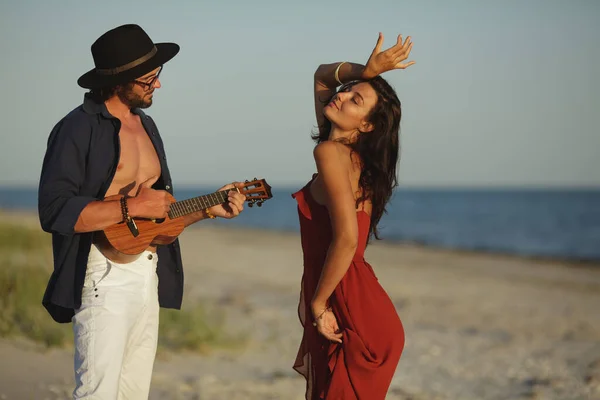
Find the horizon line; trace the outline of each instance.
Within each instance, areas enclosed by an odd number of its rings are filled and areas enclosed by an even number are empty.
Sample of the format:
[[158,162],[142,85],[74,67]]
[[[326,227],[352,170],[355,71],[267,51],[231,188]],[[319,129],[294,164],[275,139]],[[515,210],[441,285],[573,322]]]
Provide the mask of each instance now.
[[[581,190],[600,191],[600,184],[596,185],[590,184],[557,184],[527,183],[511,184],[499,183],[483,184],[479,183],[469,184],[407,184],[400,183],[394,190],[410,189],[413,190],[503,190],[512,190],[516,189],[523,190]],[[29,190],[38,188],[38,184],[34,183],[4,184],[0,183],[0,190]],[[211,186],[222,186],[224,183],[216,183],[208,182],[199,184],[191,183],[181,183],[175,185],[176,190],[187,190],[197,188]],[[277,187],[288,188],[303,187],[307,182],[303,182],[269,183],[277,191]]]

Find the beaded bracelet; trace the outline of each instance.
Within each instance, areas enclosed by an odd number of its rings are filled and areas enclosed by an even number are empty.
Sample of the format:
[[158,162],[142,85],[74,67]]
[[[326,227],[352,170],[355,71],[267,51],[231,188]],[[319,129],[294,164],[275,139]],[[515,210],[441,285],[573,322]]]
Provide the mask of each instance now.
[[204,211],[207,217],[211,219],[215,219],[217,217],[210,213],[210,212],[208,208],[207,207]]
[[123,219],[123,222],[125,222],[133,236],[136,237],[139,235],[139,231],[137,226],[135,222],[131,216],[130,217],[127,205],[127,197],[124,196],[120,198],[120,202]]
[[128,211],[127,202],[127,198],[124,196],[120,198],[120,202],[123,219],[123,222],[128,222],[131,218]]

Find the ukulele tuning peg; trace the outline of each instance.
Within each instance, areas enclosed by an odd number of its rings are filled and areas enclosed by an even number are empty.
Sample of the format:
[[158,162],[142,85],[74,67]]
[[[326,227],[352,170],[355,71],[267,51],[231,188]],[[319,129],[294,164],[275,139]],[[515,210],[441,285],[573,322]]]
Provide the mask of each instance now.
[[260,202],[257,202],[257,206],[260,207],[261,207],[263,202],[262,201],[258,201]]
[[252,179],[255,181],[258,179],[255,177]]
[[250,180],[245,180],[245,183],[248,183],[249,181]]
[[254,202],[252,201],[250,202],[249,202],[248,206],[252,208],[254,204]]

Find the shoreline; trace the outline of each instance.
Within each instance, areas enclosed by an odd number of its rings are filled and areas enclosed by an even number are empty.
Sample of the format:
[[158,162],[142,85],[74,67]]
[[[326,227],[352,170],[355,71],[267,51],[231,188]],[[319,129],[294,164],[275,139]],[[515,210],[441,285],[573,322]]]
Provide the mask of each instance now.
[[[395,239],[384,238],[381,240],[372,239],[370,244],[366,247],[379,246],[387,246],[406,249],[415,249],[423,251],[429,251],[442,254],[455,255],[491,257],[503,258],[509,260],[519,260],[535,262],[540,262],[576,268],[600,268],[600,259],[587,259],[533,255],[494,250],[475,249],[445,246],[423,243],[416,241],[395,240]],[[265,228],[233,224],[230,226],[224,226],[217,223],[211,222],[210,227],[206,225],[193,225],[185,229],[187,230],[204,229],[208,228],[212,229],[235,230],[250,232],[291,236],[297,236],[300,247],[300,232],[287,229],[277,229]]]
[[[443,254],[454,255],[493,257],[509,260],[519,260],[545,263],[573,268],[600,268],[600,259],[587,259],[514,253],[507,251],[478,249],[444,246],[413,241],[389,239],[384,238],[380,240],[372,240],[368,247],[377,246],[391,246],[406,249],[415,249]],[[229,226],[227,221],[209,222],[205,224],[201,223],[189,226],[182,234],[189,230],[204,229],[208,228],[213,229],[238,230],[244,232],[250,232],[291,236],[299,236],[299,231],[287,229],[264,228],[237,224],[233,221]],[[3,220],[14,222],[24,222],[29,226],[39,226],[37,212],[29,210],[13,210],[0,208],[0,215]],[[300,242],[298,238],[298,246]]]

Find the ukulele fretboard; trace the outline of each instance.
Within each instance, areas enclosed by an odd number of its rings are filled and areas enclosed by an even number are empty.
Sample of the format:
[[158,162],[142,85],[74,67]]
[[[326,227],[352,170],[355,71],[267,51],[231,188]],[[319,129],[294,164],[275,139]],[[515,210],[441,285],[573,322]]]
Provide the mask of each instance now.
[[176,202],[171,205],[168,215],[172,219],[180,217],[212,207],[219,204],[225,203],[227,201],[229,189],[222,191],[196,197]]

